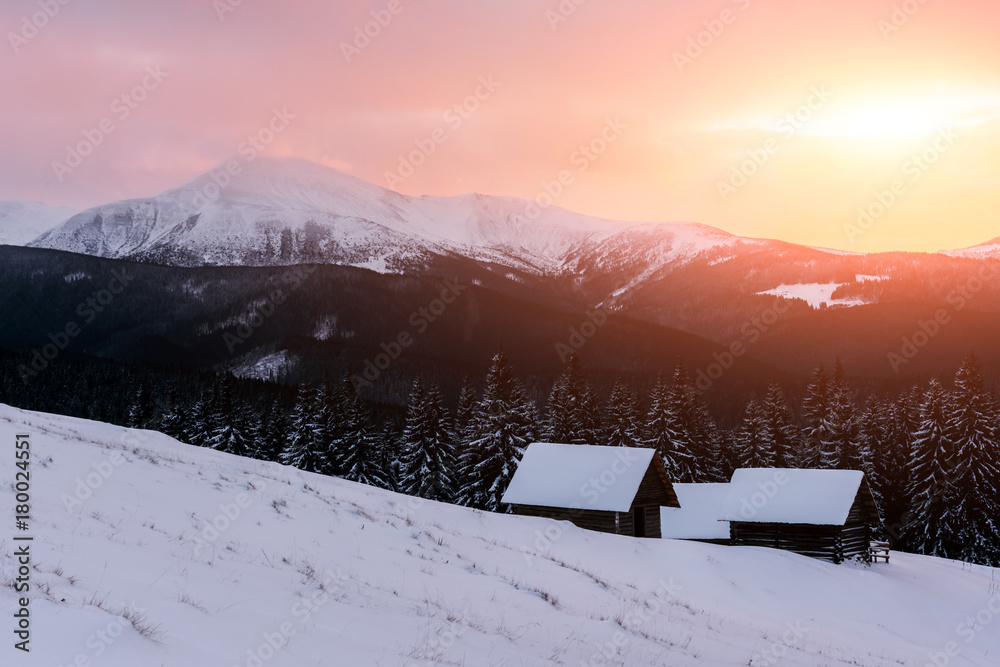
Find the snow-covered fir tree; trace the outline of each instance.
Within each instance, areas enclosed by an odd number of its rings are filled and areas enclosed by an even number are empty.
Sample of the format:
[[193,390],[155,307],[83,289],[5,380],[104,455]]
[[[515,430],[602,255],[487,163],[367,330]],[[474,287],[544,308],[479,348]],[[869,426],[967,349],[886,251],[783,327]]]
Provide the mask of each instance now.
[[309,472],[326,473],[330,467],[326,455],[327,447],[323,439],[323,424],[319,421],[318,393],[310,384],[304,383],[299,388],[294,409],[291,416],[286,446],[281,454],[281,462]]
[[246,407],[234,401],[232,376],[227,374],[216,382],[210,413],[210,419],[206,435],[205,446],[221,451],[241,456],[249,456],[251,449],[245,430]]
[[718,469],[719,441],[711,421],[697,392],[683,366],[678,366],[670,383],[663,377],[658,378],[651,395],[651,405],[646,421],[646,445],[656,448],[662,458],[669,478],[681,482],[698,482],[715,481],[721,474]]
[[424,383],[418,375],[413,384],[409,397],[403,437],[400,470],[399,491],[406,494],[446,502],[453,501],[456,464],[453,439],[449,417],[439,390],[433,383]]
[[909,467],[910,481],[907,492],[911,507],[903,527],[908,548],[918,553],[949,558],[957,555],[958,526],[954,525],[952,513],[961,491],[953,485],[958,478],[954,469],[955,457],[949,424],[952,407],[951,397],[938,380],[932,378],[922,399],[919,428],[914,435],[913,450]]
[[550,394],[547,407],[547,418],[543,436],[550,442],[573,444],[601,444],[600,412],[594,392],[584,374],[581,363],[576,354],[571,354],[567,367],[556,380]]
[[344,396],[343,434],[337,450],[331,454],[336,457],[336,467],[345,479],[382,488],[390,488],[391,484],[384,468],[384,457],[382,449],[385,445],[382,441],[381,432],[374,428],[368,407],[356,393],[350,393]]
[[824,368],[821,364],[813,373],[807,387],[802,410],[805,425],[802,431],[802,439],[797,459],[797,467],[806,468],[815,468],[821,466],[824,445],[829,439],[827,432],[828,419],[830,408],[830,393],[829,382]]
[[746,407],[745,415],[735,437],[733,448],[738,466],[745,468],[763,468],[774,467],[776,455],[773,449],[773,442],[769,441],[766,425],[766,412],[763,403],[755,398],[749,401]]
[[860,469],[860,460],[857,450],[857,411],[851,390],[845,378],[842,364],[838,357],[829,383],[829,406],[822,424],[822,433],[820,437],[820,456],[819,467],[826,469],[840,468],[845,469]]
[[774,466],[779,467],[790,467],[794,465],[799,438],[798,430],[794,424],[791,409],[779,384],[771,383],[763,403],[764,431],[764,437],[774,455]]
[[641,422],[637,395],[630,385],[620,379],[614,385],[605,411],[604,424],[605,430],[604,443],[611,446],[638,447],[644,445],[640,426]]
[[460,466],[460,504],[493,511],[505,511],[509,509],[501,503],[501,499],[528,444],[535,440],[537,418],[535,406],[528,397],[521,381],[514,376],[502,350],[494,356],[488,373],[482,398],[477,404],[470,429],[469,443]]
[[957,542],[959,546],[955,556],[959,559],[1000,566],[1000,446],[998,442],[997,407],[993,397],[986,389],[975,356],[969,356],[956,374],[949,423],[949,435],[954,448],[952,483],[956,491],[952,512],[954,525],[958,528]]

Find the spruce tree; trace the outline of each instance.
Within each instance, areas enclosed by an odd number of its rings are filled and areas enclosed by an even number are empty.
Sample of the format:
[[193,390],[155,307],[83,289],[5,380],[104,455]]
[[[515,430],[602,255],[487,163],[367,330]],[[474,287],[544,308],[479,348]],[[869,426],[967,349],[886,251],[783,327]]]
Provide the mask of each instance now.
[[957,542],[959,547],[955,557],[968,561],[992,565],[1000,565],[1000,449],[998,449],[997,408],[993,397],[986,389],[974,355],[969,355],[955,376],[952,406],[949,422],[949,435],[954,447],[952,484],[955,492],[955,504],[952,509],[953,523],[959,531]]
[[605,433],[604,440],[605,444],[612,446],[637,447],[642,446],[641,421],[636,393],[629,384],[619,379],[613,387],[607,406],[604,419]]
[[594,392],[587,381],[577,355],[571,354],[567,367],[555,381],[549,397],[544,437],[551,442],[573,444],[600,444],[601,440],[600,416]]
[[305,383],[300,386],[290,421],[289,432],[285,447],[281,455],[281,462],[309,472],[327,473],[329,463],[325,454],[326,446],[322,439],[323,427],[319,419],[317,392],[310,384]]
[[774,456],[773,465],[777,467],[792,467],[795,461],[797,444],[799,440],[798,432],[794,424],[790,406],[780,386],[773,382],[769,387],[763,404],[765,437]]
[[470,430],[470,441],[461,468],[462,488],[458,499],[461,504],[491,511],[509,511],[501,499],[527,446],[536,438],[536,411],[521,382],[514,375],[502,350],[494,356],[488,373],[482,398],[477,404]]
[[950,438],[949,418],[952,408],[950,397],[938,380],[932,378],[922,400],[919,427],[915,434],[910,465],[910,483],[906,493],[912,505],[903,528],[908,548],[918,553],[949,558],[956,554],[957,528],[952,521],[952,510],[958,500],[957,491],[953,485],[955,477],[954,468],[955,459],[954,446]]
[[419,377],[414,382],[408,402],[406,421],[403,436],[399,491],[406,494],[450,503],[454,496],[454,480],[456,464],[448,414],[438,388],[432,384],[425,386]]
[[829,385],[829,408],[824,419],[821,440],[819,467],[826,469],[860,469],[861,462],[857,450],[857,412],[851,391],[844,376],[843,366],[838,357]]
[[343,471],[342,476],[348,480],[382,488],[390,488],[389,476],[384,467],[383,443],[380,432],[374,428],[369,408],[355,392],[345,397],[343,432],[343,439],[336,453],[338,463],[337,468]]
[[205,446],[221,451],[241,456],[248,456],[250,452],[250,444],[245,435],[244,410],[237,406],[233,394],[233,377],[227,374],[217,380],[212,403],[210,421]]
[[805,426],[802,432],[802,441],[797,463],[798,467],[807,468],[815,468],[821,465],[821,453],[824,449],[824,443],[828,442],[829,438],[826,431],[830,406],[830,393],[828,381],[824,368],[821,364],[812,374],[803,403],[803,415],[805,422]]
[[656,449],[662,458],[667,476],[671,481],[682,482],[700,481],[699,464],[694,454],[690,450],[683,431],[682,394],[675,385],[670,385],[664,376],[659,376],[651,394],[651,404],[646,420],[646,446]]
[[773,450],[773,443],[768,441],[766,423],[766,412],[762,403],[754,398],[749,401],[746,408],[745,415],[735,439],[734,448],[739,467],[748,468],[768,468],[774,466],[776,456]]

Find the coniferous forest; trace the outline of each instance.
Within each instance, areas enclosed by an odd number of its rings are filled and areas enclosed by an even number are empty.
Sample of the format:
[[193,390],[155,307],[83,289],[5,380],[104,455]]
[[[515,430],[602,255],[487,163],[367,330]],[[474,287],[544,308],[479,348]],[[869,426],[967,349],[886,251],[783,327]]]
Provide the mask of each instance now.
[[405,407],[376,403],[361,397],[348,376],[293,387],[219,373],[132,366],[89,358],[64,361],[30,384],[22,382],[15,370],[21,358],[7,351],[0,355],[0,403],[160,431],[184,442],[234,454],[273,461],[425,498],[493,511],[507,511],[500,501],[525,447],[533,441],[657,448],[673,482],[721,482],[739,467],[842,468],[864,471],[884,519],[878,531],[894,549],[1000,566],[1000,402],[981,376],[976,358],[971,354],[951,378],[930,378],[896,394],[861,396],[838,362],[831,368],[815,368],[800,402],[790,402],[785,388],[775,383],[747,402],[741,417],[728,427],[720,426],[682,362],[670,376],[660,376],[646,396],[624,378],[605,388],[594,383],[576,354],[571,357],[543,403],[534,400],[502,350],[494,355],[485,378],[467,378],[457,396],[446,396],[430,377],[415,377]]

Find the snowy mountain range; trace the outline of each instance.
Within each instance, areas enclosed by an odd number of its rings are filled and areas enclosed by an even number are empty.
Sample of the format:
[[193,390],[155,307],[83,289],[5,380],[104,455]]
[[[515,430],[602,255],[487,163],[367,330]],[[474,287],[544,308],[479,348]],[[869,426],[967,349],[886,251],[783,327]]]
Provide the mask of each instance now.
[[4,201],[0,203],[0,245],[23,246],[45,232],[49,231],[75,214],[76,210],[66,208],[49,206],[38,202]]
[[560,274],[588,266],[610,267],[632,260],[636,247],[646,262],[657,266],[677,262],[720,247],[764,243],[740,238],[702,225],[684,223],[640,224],[596,219],[553,206],[544,209],[527,200],[474,194],[451,197],[409,197],[382,188],[327,167],[296,158],[259,158],[232,175],[216,169],[183,186],[150,198],[116,202],[83,211],[32,242],[30,246],[180,266],[219,265],[269,266],[313,262],[359,266],[383,272],[404,273],[434,256],[459,256],[538,274]]
[[[413,498],[287,467],[182,444],[161,434],[0,406],[0,440],[13,444],[18,433],[29,435],[33,484],[30,525],[30,654],[15,650],[13,637],[0,648],[0,663],[7,665],[200,666],[520,665],[534,667],[554,665],[829,665],[986,667],[996,665],[1000,636],[989,623],[1000,603],[996,569],[894,551],[890,562],[871,566],[830,564],[785,551],[616,536],[582,530],[566,522],[489,513]],[[17,547],[9,542],[0,552],[0,603],[12,613],[19,608]],[[14,465],[3,466],[0,502],[14,508]]]

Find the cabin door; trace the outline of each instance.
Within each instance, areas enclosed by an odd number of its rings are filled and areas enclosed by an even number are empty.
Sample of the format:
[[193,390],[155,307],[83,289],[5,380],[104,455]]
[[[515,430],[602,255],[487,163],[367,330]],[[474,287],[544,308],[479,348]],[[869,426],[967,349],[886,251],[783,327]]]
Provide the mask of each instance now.
[[641,506],[633,509],[633,521],[634,537],[646,537],[646,508]]

